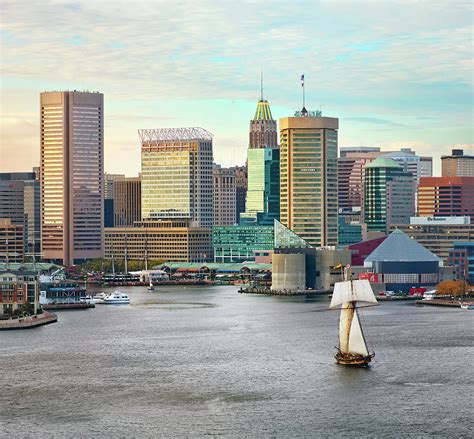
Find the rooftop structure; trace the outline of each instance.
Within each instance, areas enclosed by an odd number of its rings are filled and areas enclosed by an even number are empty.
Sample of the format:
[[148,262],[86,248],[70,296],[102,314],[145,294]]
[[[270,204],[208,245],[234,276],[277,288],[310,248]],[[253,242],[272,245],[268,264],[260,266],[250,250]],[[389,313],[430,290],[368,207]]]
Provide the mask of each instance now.
[[442,176],[445,177],[459,176],[460,177],[474,177],[474,155],[465,155],[463,149],[453,149],[451,155],[446,155],[441,157],[442,171]]

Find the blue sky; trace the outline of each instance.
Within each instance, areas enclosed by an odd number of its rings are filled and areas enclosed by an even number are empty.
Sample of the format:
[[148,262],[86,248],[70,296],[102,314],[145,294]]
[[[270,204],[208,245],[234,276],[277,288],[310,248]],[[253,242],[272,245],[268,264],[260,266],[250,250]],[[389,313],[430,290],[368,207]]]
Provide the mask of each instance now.
[[105,166],[107,171],[135,175],[140,169],[140,148],[137,129],[199,125],[214,133],[214,159],[224,165],[241,164],[245,162],[249,119],[253,116],[259,93],[260,70],[264,69],[265,91],[275,118],[288,116],[301,106],[300,74],[305,73],[307,105],[311,109],[322,108],[323,115],[340,117],[339,146],[381,146],[386,149],[412,146],[419,154],[435,156],[435,170],[439,169],[439,156],[458,145],[473,153],[473,56],[472,3],[467,1],[421,1],[335,2],[297,1],[293,2],[243,1],[64,1],[27,2],[3,0],[1,17],[1,84],[0,131],[1,171],[29,169],[39,163],[39,92],[47,90],[70,89],[97,90],[105,94]]

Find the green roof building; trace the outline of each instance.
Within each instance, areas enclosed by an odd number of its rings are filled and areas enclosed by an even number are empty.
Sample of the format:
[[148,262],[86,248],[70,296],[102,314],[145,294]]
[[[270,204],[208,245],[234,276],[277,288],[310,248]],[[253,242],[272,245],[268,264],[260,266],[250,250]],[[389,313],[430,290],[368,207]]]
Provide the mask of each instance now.
[[245,225],[258,225],[273,226],[273,219],[279,219],[280,205],[280,153],[277,141],[277,128],[276,123],[273,119],[268,101],[264,100],[263,93],[258,103],[254,118],[250,122],[249,145],[247,159],[248,181],[246,204],[245,212],[240,214],[240,224]]
[[368,232],[377,231],[386,233],[391,224],[409,224],[411,216],[415,215],[415,193],[416,189],[415,180],[411,172],[406,172],[401,165],[391,158],[385,157],[379,157],[366,166],[365,172],[364,189],[364,222],[366,223]]

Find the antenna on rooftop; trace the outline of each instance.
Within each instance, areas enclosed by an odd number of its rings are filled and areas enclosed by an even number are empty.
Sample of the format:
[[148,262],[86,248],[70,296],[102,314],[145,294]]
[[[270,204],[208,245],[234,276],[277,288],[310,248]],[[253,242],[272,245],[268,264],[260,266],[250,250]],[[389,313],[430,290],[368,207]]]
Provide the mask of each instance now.
[[261,71],[261,92],[260,101],[263,101],[263,68]]

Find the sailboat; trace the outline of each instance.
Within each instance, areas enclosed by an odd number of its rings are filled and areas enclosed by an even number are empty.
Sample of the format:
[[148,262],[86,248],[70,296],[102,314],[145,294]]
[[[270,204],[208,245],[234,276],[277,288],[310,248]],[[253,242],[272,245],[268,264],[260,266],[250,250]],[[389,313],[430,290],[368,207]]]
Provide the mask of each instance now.
[[336,282],[329,309],[340,307],[339,340],[339,345],[335,357],[337,364],[367,367],[375,354],[374,352],[369,352],[363,330],[360,323],[358,307],[360,303],[371,304],[378,304],[368,280],[352,280],[350,277],[350,264],[344,268],[343,280],[340,282]]
[[150,276],[149,284],[150,285],[146,288],[151,291],[152,290],[154,290],[154,286],[152,282],[151,278]]

